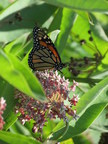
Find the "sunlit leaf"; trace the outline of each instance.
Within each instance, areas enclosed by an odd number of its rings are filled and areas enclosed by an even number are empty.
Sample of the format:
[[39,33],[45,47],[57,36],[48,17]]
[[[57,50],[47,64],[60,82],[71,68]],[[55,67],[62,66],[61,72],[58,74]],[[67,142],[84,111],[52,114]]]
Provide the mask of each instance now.
[[31,96],[40,100],[45,100],[45,98],[44,94],[42,90],[42,88],[39,82],[29,69],[24,66],[19,60],[12,55],[10,54],[6,54],[2,51],[0,51],[0,58],[1,64],[0,66],[2,70],[0,71],[0,75],[11,84],[15,87],[22,91],[23,92],[28,95]]
[[16,143],[25,144],[42,144],[40,142],[36,141],[37,140],[31,137],[25,136],[18,134],[13,134],[9,132],[1,131],[0,132],[0,140],[4,140],[3,141],[8,143],[9,144],[18,144]]
[[92,0],[88,1],[90,0],[86,0],[86,3],[85,0],[76,0],[78,1],[70,0],[66,0],[68,1],[64,0],[60,1],[62,0],[43,0],[46,2],[52,5],[55,5],[59,7],[65,7],[73,9],[81,10],[85,11],[89,11],[104,12],[108,12],[108,2],[103,0],[95,0],[97,1]]

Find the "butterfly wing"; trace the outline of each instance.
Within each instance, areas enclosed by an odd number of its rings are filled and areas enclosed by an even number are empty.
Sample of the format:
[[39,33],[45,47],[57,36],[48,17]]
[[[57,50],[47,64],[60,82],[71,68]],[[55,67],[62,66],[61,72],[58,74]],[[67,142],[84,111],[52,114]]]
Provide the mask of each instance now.
[[51,40],[43,30],[37,27],[36,26],[33,30],[33,39],[34,43],[33,48],[30,53],[29,56],[28,63],[30,67],[34,70],[37,70],[42,71],[48,69],[60,69],[61,63],[62,65],[60,57],[52,41]]

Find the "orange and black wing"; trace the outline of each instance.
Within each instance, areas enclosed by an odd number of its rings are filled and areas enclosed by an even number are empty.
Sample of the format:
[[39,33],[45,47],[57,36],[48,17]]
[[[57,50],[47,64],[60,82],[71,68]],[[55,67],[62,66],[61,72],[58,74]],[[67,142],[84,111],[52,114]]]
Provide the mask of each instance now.
[[33,48],[30,53],[29,56],[28,63],[31,68],[36,71],[37,70],[42,71],[48,69],[61,69],[62,67],[62,65],[60,57],[52,41],[51,40],[43,30],[37,27],[36,26],[33,30]]

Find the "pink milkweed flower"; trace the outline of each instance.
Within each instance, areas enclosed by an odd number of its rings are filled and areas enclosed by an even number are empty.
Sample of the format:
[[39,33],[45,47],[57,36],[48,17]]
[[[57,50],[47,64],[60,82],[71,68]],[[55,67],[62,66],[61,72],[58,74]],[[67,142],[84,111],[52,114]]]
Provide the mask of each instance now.
[[78,95],[73,94],[73,98],[71,99],[69,99],[69,101],[71,104],[72,105],[76,106],[76,104],[77,104],[79,99],[80,99],[78,96]]
[[[56,70],[55,72],[51,70],[51,71],[46,70],[46,71],[37,72],[35,73],[37,77],[42,85],[45,92],[45,94],[48,100],[48,102],[42,102],[27,96],[23,93],[17,90],[16,91],[15,96],[18,100],[18,102],[15,108],[16,110],[16,112],[20,112],[21,114],[21,116],[19,118],[23,125],[26,121],[30,121],[32,119],[34,120],[34,124],[32,130],[34,132],[42,132],[43,127],[48,120],[49,119],[56,119],[57,117],[64,120],[65,121],[67,121],[66,113],[67,113],[75,118],[76,116],[76,111],[74,110],[72,110],[71,106],[65,104],[65,100],[68,100],[70,103],[70,105],[76,105],[77,101],[78,103],[78,99],[75,95],[72,99],[69,98],[69,94],[71,90],[70,85],[69,87],[70,82],[63,77],[60,76]],[[78,85],[74,80],[74,85],[78,86],[76,85]]]
[[6,102],[2,96],[0,99],[0,130],[4,129],[3,128],[3,126],[5,123],[3,119],[2,115],[4,111],[6,106]]

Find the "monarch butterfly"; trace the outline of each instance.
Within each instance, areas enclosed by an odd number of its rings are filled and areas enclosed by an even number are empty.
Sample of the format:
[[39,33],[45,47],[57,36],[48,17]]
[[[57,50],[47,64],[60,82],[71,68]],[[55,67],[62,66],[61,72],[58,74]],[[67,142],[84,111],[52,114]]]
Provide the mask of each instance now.
[[29,55],[28,62],[29,65],[31,69],[35,70],[34,71],[38,70],[39,71],[43,71],[47,69],[51,69],[58,70],[60,71],[64,66],[65,68],[65,63],[64,65],[61,61],[61,59],[52,41],[51,40],[43,30],[37,27],[34,27],[33,32],[33,48],[30,53]]

